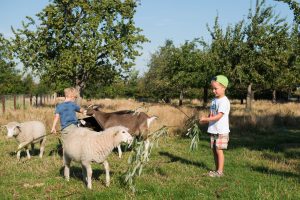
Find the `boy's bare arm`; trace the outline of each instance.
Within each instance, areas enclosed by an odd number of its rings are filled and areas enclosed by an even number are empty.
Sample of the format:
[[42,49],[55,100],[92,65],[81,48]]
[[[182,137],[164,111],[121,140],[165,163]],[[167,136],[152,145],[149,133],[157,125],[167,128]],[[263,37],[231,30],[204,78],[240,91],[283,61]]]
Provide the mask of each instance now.
[[51,131],[51,133],[56,133],[56,125],[59,119],[59,114],[55,114],[53,123]]
[[201,123],[207,123],[211,121],[217,121],[225,114],[221,112],[217,113],[219,114],[213,116],[207,117],[201,117],[200,120]]

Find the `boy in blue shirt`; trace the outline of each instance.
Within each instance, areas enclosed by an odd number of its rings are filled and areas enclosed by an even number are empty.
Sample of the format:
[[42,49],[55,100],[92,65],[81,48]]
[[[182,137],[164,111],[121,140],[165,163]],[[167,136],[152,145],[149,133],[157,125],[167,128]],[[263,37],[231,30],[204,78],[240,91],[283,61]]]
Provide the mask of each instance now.
[[61,131],[62,135],[67,134],[73,130],[75,128],[77,128],[78,118],[77,120],[76,112],[81,112],[82,114],[85,110],[81,108],[74,102],[79,94],[75,88],[71,87],[72,88],[67,88],[64,90],[65,100],[64,102],[59,104],[56,106],[55,115],[51,131],[51,133],[56,133],[56,125],[59,119],[60,119]]
[[216,169],[215,171],[211,171],[207,174],[212,177],[219,177],[223,176],[224,164],[225,160],[223,150],[227,149],[229,138],[229,121],[230,103],[228,99],[225,94],[226,89],[228,85],[228,78],[222,75],[218,75],[212,79],[211,84],[213,92],[215,97],[212,101],[210,109],[210,113],[208,117],[201,117],[200,120],[201,123],[209,123],[208,130],[207,132],[211,135],[211,147],[213,151]]

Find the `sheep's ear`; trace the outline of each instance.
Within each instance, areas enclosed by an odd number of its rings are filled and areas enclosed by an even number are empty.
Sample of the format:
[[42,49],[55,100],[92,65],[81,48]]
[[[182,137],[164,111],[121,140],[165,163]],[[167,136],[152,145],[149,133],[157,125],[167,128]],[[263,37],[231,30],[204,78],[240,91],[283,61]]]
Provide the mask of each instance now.
[[116,131],[113,135],[114,137],[117,136],[119,131]]
[[20,132],[21,130],[21,125],[19,124],[17,124],[16,127]]

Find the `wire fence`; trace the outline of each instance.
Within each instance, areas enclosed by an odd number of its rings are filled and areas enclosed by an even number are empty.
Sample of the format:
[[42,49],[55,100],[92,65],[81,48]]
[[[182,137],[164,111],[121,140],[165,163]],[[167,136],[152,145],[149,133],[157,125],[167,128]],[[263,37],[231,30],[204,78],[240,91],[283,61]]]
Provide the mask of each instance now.
[[0,96],[1,100],[0,105],[0,113],[4,113],[9,110],[13,110],[26,109],[30,107],[37,107],[49,105],[54,105],[55,103],[55,99],[56,99],[55,95],[44,94],[38,95],[34,95],[22,94],[20,95],[2,95]]

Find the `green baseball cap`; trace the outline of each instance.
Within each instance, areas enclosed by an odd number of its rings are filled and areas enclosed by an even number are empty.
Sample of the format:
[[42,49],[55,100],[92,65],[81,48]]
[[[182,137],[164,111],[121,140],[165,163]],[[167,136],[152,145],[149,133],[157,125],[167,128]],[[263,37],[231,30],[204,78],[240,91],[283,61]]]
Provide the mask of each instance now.
[[216,76],[211,80],[214,81],[215,81],[221,84],[227,88],[229,82],[226,76],[222,75],[218,75]]

